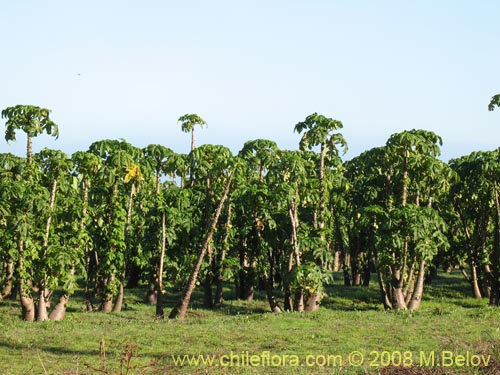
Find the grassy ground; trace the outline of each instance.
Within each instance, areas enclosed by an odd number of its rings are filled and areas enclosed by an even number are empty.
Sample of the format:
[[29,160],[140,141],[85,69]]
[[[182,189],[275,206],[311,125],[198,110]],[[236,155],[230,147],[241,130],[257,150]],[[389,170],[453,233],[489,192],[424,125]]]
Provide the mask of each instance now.
[[[337,284],[331,287],[320,311],[306,314],[286,313],[276,315],[270,314],[263,295],[252,302],[231,300],[230,291],[224,307],[213,312],[200,308],[201,295],[196,295],[187,319],[183,321],[158,321],[154,319],[154,306],[147,306],[142,303],[145,290],[128,291],[125,310],[119,314],[86,313],[80,296],[76,295],[70,302],[67,317],[61,322],[26,323],[20,320],[18,302],[3,301],[0,307],[0,374],[287,374],[401,374],[405,373],[474,374],[499,374],[500,352],[500,309],[487,307],[487,301],[471,299],[467,288],[460,275],[441,275],[426,290],[422,308],[416,312],[387,312],[382,309],[376,284],[368,288],[346,288]],[[186,357],[183,365],[174,361],[189,355],[191,360],[213,360],[213,364],[188,365]],[[167,296],[168,302],[173,303],[175,296]],[[490,355],[489,367],[484,365]]]

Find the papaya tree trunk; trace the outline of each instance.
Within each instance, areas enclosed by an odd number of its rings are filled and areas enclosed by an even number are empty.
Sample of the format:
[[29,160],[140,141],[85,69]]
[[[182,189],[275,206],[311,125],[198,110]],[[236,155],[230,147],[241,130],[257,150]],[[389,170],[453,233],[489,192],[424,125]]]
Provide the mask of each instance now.
[[[286,280],[284,284],[284,310],[287,311],[293,311],[294,309],[293,303],[292,292],[290,282],[289,280]],[[288,275],[290,275],[293,268],[293,258],[294,254],[292,250],[289,255],[288,266]]]
[[26,281],[22,275],[24,270],[23,271],[24,263],[24,241],[20,239],[18,242],[18,262],[20,271],[19,274],[19,292],[21,305],[22,309],[23,319],[29,322],[33,322],[35,319],[35,305],[33,299],[27,290]]
[[[51,291],[46,287],[47,282],[46,278],[42,276],[42,279],[38,286],[39,288],[39,295],[37,309],[37,321],[45,321],[49,319],[48,313],[48,309],[50,306],[50,301]],[[43,246],[43,252],[41,257],[42,261],[46,257],[48,249],[50,232],[54,207],[57,193],[57,189],[58,185],[55,177],[52,184],[50,199],[49,197],[49,214],[46,223],[46,225]]]
[[266,293],[271,310],[274,313],[280,313],[282,312],[275,297],[273,293],[273,287],[271,279],[270,281],[271,276],[268,276],[266,282]]
[[103,287],[100,310],[101,311],[105,313],[110,313],[113,309],[113,294],[108,291],[110,288],[110,284],[111,286],[114,282],[114,276],[104,277],[102,288]]
[[304,302],[304,311],[308,312],[312,312],[318,310],[320,306],[321,297],[321,293],[308,293],[305,295]]
[[[292,231],[292,236],[291,240],[293,251],[293,257],[290,259],[294,259],[296,267],[301,267],[301,259],[300,246],[298,238],[299,218],[298,219],[297,194],[292,200],[290,204],[289,213]],[[295,291],[293,305],[293,309],[298,312],[303,312],[305,307],[304,304],[304,291],[301,289]],[[293,264],[289,262],[289,267],[288,272],[291,273],[292,271]]]
[[470,280],[472,291],[474,298],[482,298],[481,290],[478,281],[478,274],[476,265],[472,262],[470,267],[471,269],[471,275]]
[[379,289],[381,294],[381,298],[385,309],[388,310],[392,309],[392,304],[389,290],[388,290],[386,281],[381,271],[377,269],[377,276],[379,285]]
[[407,310],[406,302],[404,296],[402,283],[403,283],[402,279],[401,271],[397,270],[392,276],[391,281],[392,303],[392,307],[397,310]]
[[162,227],[160,257],[158,271],[156,287],[156,317],[159,319],[164,319],[163,300],[163,275],[164,261],[166,249],[166,214],[164,211],[162,214]]
[[27,159],[26,161],[28,165],[31,164],[32,160],[32,139],[28,134],[27,138],[27,142],[26,151]]
[[426,264],[425,260],[421,260],[418,273],[418,277],[416,283],[408,308],[410,310],[417,310],[420,306],[424,288],[425,274],[425,268]]
[[48,309],[50,306],[50,292],[48,289],[44,288],[45,289],[40,289],[38,293],[39,295],[37,307],[37,320],[40,321],[45,321],[49,319],[48,313]]
[[121,312],[123,306],[124,294],[124,282],[125,276],[124,272],[122,272],[118,289],[118,292],[116,300],[112,310],[113,312],[117,313]]
[[0,299],[9,298],[12,292],[14,276],[14,261],[11,257],[6,261],[5,268],[5,276],[3,282],[3,286],[2,290],[0,294]]
[[49,319],[53,321],[59,321],[63,320],[65,315],[66,309],[66,305],[69,300],[69,295],[65,294],[61,296],[58,302],[54,308],[51,312],[49,316]]
[[181,300],[172,310],[169,316],[170,319],[183,319],[185,318],[192,293],[194,291],[199,272],[200,270],[209,245],[215,231],[223,205],[228,196],[232,181],[234,172],[232,172],[229,177],[224,190],[223,195],[218,205],[209,229],[205,237],[196,262],[191,273],[187,284],[182,293]]

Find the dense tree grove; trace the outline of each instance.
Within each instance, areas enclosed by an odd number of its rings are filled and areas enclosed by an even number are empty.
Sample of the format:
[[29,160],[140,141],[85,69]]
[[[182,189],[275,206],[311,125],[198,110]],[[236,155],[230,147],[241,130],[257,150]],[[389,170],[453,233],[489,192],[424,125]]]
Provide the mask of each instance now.
[[[368,150],[348,162],[340,159],[348,144],[341,134],[342,122],[314,113],[294,126],[300,137],[299,150],[281,150],[273,140],[257,139],[246,142],[236,155],[224,146],[207,144],[194,147],[194,127],[207,124],[196,114],[180,116],[181,130],[191,133],[191,152],[179,155],[163,145],[150,145],[141,149],[123,140],[103,140],[92,143],[86,151],[79,151],[70,156],[58,150],[45,149],[33,155],[32,142],[42,132],[58,137],[58,127],[50,118],[50,110],[33,106],[14,106],[1,111],[6,121],[5,139],[13,142],[19,129],[27,134],[27,157],[0,153],[0,299],[19,299],[24,320],[63,320],[66,306],[75,288],[84,290],[88,311],[119,312],[123,305],[124,288],[146,285],[145,303],[156,305],[156,317],[184,318],[195,286],[201,285],[205,308],[216,308],[224,303],[222,288],[232,284],[236,298],[252,300],[256,289],[266,292],[270,311],[316,311],[334,274],[340,274],[345,287],[363,287],[375,279],[380,287],[381,303],[387,309],[419,309],[426,281],[436,269],[459,269],[470,284],[472,295],[478,298],[486,297],[492,307],[500,305],[500,150],[480,151],[444,163],[439,158],[442,141],[438,135],[426,130],[411,130],[391,135],[385,145]],[[169,315],[164,312],[165,290],[180,291],[180,298]],[[489,105],[490,111],[500,104],[496,95]]]

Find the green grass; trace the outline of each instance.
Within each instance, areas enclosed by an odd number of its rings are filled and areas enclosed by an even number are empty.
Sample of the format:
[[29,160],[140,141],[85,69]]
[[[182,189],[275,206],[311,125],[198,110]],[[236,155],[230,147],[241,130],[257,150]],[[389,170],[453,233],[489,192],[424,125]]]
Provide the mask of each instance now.
[[[270,314],[264,295],[258,294],[254,302],[231,300],[231,291],[227,292],[224,308],[211,311],[201,309],[201,292],[195,293],[192,307],[185,321],[159,321],[154,319],[154,307],[142,304],[143,289],[127,291],[125,310],[119,314],[86,313],[80,296],[71,299],[65,321],[59,322],[26,323],[20,320],[18,302],[4,301],[0,305],[0,374],[127,374],[127,369],[120,367],[129,346],[131,368],[128,374],[279,374],[287,373],[308,374],[367,374],[392,373],[366,366],[384,351],[396,360],[400,354],[410,356],[414,365],[419,365],[420,355],[428,356],[435,352],[436,362],[443,350],[460,354],[491,354],[497,362],[500,358],[500,309],[487,307],[487,301],[469,298],[468,286],[459,275],[444,274],[427,286],[421,309],[415,312],[383,311],[375,282],[368,288],[346,287],[336,284],[330,287],[319,312],[302,314],[295,313]],[[303,366],[295,367],[289,361],[284,367],[262,366],[234,366],[230,367],[182,366],[173,363],[172,355],[230,355],[231,352],[240,356],[260,355],[263,351],[278,356],[297,356],[303,363],[308,355],[318,356],[342,355],[343,367]],[[364,356],[365,366],[359,367],[348,366],[348,355],[357,350]],[[440,373],[480,374],[482,370],[473,366],[461,366]],[[167,298],[170,307],[177,297],[170,294]],[[104,339],[105,361],[100,345]],[[373,364],[382,364],[380,358]]]

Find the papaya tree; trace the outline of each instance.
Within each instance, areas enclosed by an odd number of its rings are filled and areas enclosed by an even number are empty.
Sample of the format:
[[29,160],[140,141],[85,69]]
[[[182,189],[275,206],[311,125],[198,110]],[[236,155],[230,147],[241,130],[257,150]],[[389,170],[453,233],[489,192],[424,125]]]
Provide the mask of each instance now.
[[229,195],[232,183],[235,166],[228,165],[218,176],[225,176],[224,189],[217,205],[213,216],[211,219],[197,255],[195,263],[190,273],[189,278],[182,291],[180,300],[179,301],[172,310],[169,315],[169,319],[185,319],[191,296],[195,288],[199,273],[206,255],[216,228],[223,207],[226,200]]
[[91,291],[91,285],[96,283],[95,275],[97,274],[98,256],[94,246],[91,231],[92,208],[89,204],[89,195],[93,186],[94,181],[102,165],[102,159],[93,153],[84,151],[77,151],[71,157],[74,168],[73,175],[78,179],[78,183],[80,190],[80,198],[76,207],[79,211],[78,229],[76,239],[75,246],[82,255],[84,262],[85,288],[84,286],[85,302],[88,311],[93,311]]
[[455,247],[460,247],[453,252],[457,264],[470,284],[473,296],[477,298],[489,297],[491,305],[497,306],[499,297],[499,271],[500,240],[498,216],[499,203],[498,195],[500,176],[500,159],[497,151],[474,152],[469,155],[450,161],[450,165],[460,178],[453,184],[452,191],[453,207],[460,225],[455,235]]
[[385,307],[396,309],[415,309],[419,307],[423,291],[423,283],[427,265],[432,261],[440,247],[449,246],[445,234],[445,224],[434,204],[439,189],[446,189],[446,179],[450,177],[446,165],[435,158],[439,155],[439,146],[442,142],[440,137],[431,132],[422,130],[412,130],[392,135],[387,142],[385,150],[386,155],[381,166],[377,166],[378,173],[384,176],[384,204],[370,209],[377,214],[375,224],[377,228],[375,262],[378,272],[380,285]]
[[[342,134],[336,131],[343,128],[342,122],[316,113],[307,116],[305,120],[296,124],[293,130],[299,133],[303,133],[299,146],[301,150],[311,150],[319,145],[318,164],[317,162],[316,173],[318,184],[318,201],[313,220],[314,227],[318,234],[319,242],[318,249],[316,250],[317,256],[315,260],[316,264],[323,267],[329,267],[329,261],[332,256],[331,240],[333,236],[334,227],[331,212],[336,209],[330,206],[330,201],[332,184],[332,180],[340,176],[339,169],[341,167],[340,154],[341,150],[344,154],[347,150],[347,143]],[[314,300],[306,303],[309,305],[319,307],[320,294],[312,294]],[[333,270],[338,270],[338,254],[335,254]],[[310,266],[309,270],[314,270]]]
[[[252,300],[254,295],[254,291],[257,281],[257,260],[270,249],[264,251],[268,246],[263,237],[263,233],[266,227],[274,225],[269,205],[270,198],[272,193],[265,179],[269,169],[276,163],[278,148],[274,141],[262,139],[246,141],[238,156],[247,165],[237,177],[242,180],[238,185],[239,189],[235,197],[236,203],[237,224],[240,228],[239,260],[240,264],[239,273],[237,281],[237,292],[239,299]],[[272,254],[268,254],[262,258],[265,263],[269,262],[270,268],[259,268],[262,270],[267,269],[265,279],[266,289],[270,300],[274,300],[271,294],[274,281],[274,267]],[[277,311],[278,307],[274,304],[273,310]]]
[[195,114],[186,114],[179,117],[178,122],[182,123],[181,124],[181,128],[183,132],[191,132],[191,151],[195,150],[195,138],[194,134],[195,126],[202,128],[207,125],[205,120],[202,119],[199,115]]
[[[164,318],[163,301],[163,277],[167,242],[172,243],[175,237],[175,223],[178,218],[179,211],[169,210],[172,203],[179,203],[181,200],[177,197],[173,198],[170,193],[170,190],[179,190],[172,184],[162,184],[162,177],[175,174],[176,163],[176,156],[172,150],[164,146],[152,144],[143,149],[145,157],[145,162],[154,173],[154,193],[153,197],[154,203],[151,211],[149,224],[152,232],[151,237],[156,239],[154,243],[155,249],[151,251],[151,257],[154,265],[150,277],[150,287],[148,293],[147,299],[156,304],[156,318]],[[168,189],[169,194],[165,193]]]
[[[141,172],[137,165],[136,160],[140,157],[141,151],[124,141],[104,140],[93,143],[88,150],[102,159],[102,164],[92,190],[91,204],[95,205],[93,231],[93,240],[97,253],[98,263],[97,267],[98,293],[100,295],[101,305],[100,309],[105,312],[121,310],[126,269],[127,253],[131,248],[127,243],[131,224],[133,201],[137,182],[141,180]],[[116,302],[113,309],[113,299],[116,295]]]
[[491,111],[492,111],[496,108],[494,107],[500,107],[500,94],[497,94],[492,97],[488,106],[488,110]]
[[58,127],[50,118],[50,110],[36,106],[30,105],[18,105],[5,108],[1,113],[2,118],[7,118],[6,125],[5,138],[7,142],[16,140],[16,134],[17,130],[21,130],[27,134],[27,145],[26,149],[27,161],[28,165],[31,161],[32,155],[32,139],[40,134],[45,133],[53,136],[57,138],[59,134]]
[[0,240],[1,272],[2,278],[0,281],[0,300],[11,297],[16,298],[16,290],[14,286],[15,259],[17,259],[16,252],[16,242],[14,237],[11,232],[7,230],[9,222],[12,218],[11,213],[13,209],[12,205],[13,203],[10,199],[13,189],[16,189],[16,185],[22,181],[22,177],[25,164],[25,159],[9,153],[0,154]]
[[[49,319],[47,308],[50,304],[50,299],[54,288],[58,286],[58,282],[63,279],[70,270],[72,261],[76,258],[72,247],[66,247],[61,237],[66,230],[62,216],[68,207],[63,204],[69,201],[71,182],[69,172],[72,168],[72,162],[66,154],[60,151],[45,148],[33,157],[39,166],[41,174],[40,179],[40,184],[44,185],[50,193],[43,218],[44,222],[44,228],[41,247],[35,265],[36,284],[38,291],[37,320],[42,321]],[[64,297],[59,309],[63,310],[68,297]],[[61,190],[65,196],[65,200],[57,199]],[[62,200],[60,205],[55,203]],[[60,208],[65,208],[61,213]]]
[[347,150],[347,143],[342,134],[335,131],[343,128],[342,122],[327,117],[316,113],[307,116],[305,120],[296,124],[293,131],[303,134],[299,144],[301,150],[310,150],[317,146],[320,146],[319,159],[319,164],[317,168],[317,175],[319,183],[319,200],[317,214],[320,221],[318,225],[321,232],[325,226],[327,199],[328,195],[326,191],[325,180],[328,159],[339,157],[339,146],[342,150],[344,154]]
[[[288,311],[304,311],[305,307],[304,300],[309,301],[312,294],[322,293],[325,279],[322,275],[323,271],[314,265],[315,254],[314,249],[314,238],[311,242],[312,228],[311,213],[307,206],[314,206],[316,189],[312,189],[310,184],[312,179],[309,171],[314,169],[314,164],[312,160],[306,157],[307,151],[291,151],[286,150],[278,152],[278,161],[273,164],[267,177],[268,185],[272,187],[273,194],[271,200],[277,212],[282,212],[283,219],[277,227],[289,229],[280,236],[273,232],[271,236],[277,237],[279,243],[287,244],[281,260],[280,271],[283,275],[283,288],[285,292],[284,308]],[[313,274],[320,275],[320,278],[312,278]]]
[[[199,242],[210,229],[214,207],[216,206],[224,185],[225,172],[232,162],[233,156],[230,150],[223,146],[205,144],[199,147],[190,153],[190,163],[193,167],[192,171],[191,190],[192,197],[200,203],[197,204],[198,210],[199,230],[194,229],[191,234],[193,242],[197,247]],[[213,240],[207,244],[207,255],[208,257],[207,266],[202,270],[204,275],[204,303],[205,307],[210,308],[214,307],[214,301],[212,288],[217,267],[216,262],[218,249],[214,246]]]

